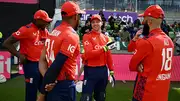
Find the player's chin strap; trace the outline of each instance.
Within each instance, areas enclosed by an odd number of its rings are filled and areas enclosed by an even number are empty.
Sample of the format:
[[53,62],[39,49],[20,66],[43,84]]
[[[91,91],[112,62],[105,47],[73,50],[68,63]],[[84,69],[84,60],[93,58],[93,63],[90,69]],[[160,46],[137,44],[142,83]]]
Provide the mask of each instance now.
[[112,87],[116,87],[115,86],[116,81],[114,75],[114,71],[110,71],[110,80],[109,80],[112,85]]

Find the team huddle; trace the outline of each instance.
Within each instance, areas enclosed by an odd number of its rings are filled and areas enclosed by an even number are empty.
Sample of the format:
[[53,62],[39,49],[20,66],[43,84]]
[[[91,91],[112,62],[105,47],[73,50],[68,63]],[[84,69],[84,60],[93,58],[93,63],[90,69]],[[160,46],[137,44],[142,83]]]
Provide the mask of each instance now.
[[[25,101],[76,101],[76,80],[75,73],[77,61],[77,58],[80,54],[80,42],[78,34],[76,33],[81,15],[86,12],[80,9],[79,5],[71,1],[67,1],[61,6],[62,23],[58,26],[57,26],[50,34],[46,28],[52,21],[52,20],[44,10],[38,10],[34,15],[34,20],[30,24],[23,26],[17,31],[12,34],[3,44],[11,53],[20,59],[20,64],[23,64],[26,87],[26,94]],[[138,16],[144,18],[142,22],[144,28],[138,31],[128,46],[128,52],[135,52],[129,64],[129,69],[138,73],[136,79],[134,88],[132,101],[168,101],[168,95],[170,83],[172,59],[174,49],[174,45],[170,38],[162,31],[160,25],[165,16],[164,17],[164,12],[159,5],[152,5],[146,9],[144,13]],[[81,56],[83,61],[84,77],[81,97],[79,101],[92,101],[93,99],[96,101],[105,101],[106,97],[106,89],[108,82],[108,75],[112,76],[114,81],[114,67],[111,50],[115,48],[116,43],[107,36],[103,34],[101,30],[102,20],[99,15],[96,14],[91,17],[90,23],[91,21],[92,30],[84,35],[82,40],[84,51]],[[20,42],[20,52],[12,45],[18,41]],[[37,93],[39,90],[40,94]]]

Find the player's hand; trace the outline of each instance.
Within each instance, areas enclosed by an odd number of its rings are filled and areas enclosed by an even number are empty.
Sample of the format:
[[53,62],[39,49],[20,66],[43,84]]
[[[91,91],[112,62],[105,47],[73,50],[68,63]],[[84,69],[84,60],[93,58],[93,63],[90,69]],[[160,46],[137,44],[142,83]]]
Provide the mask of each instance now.
[[110,71],[110,82],[112,85],[112,87],[114,87],[116,82],[114,75],[114,71]]
[[75,82],[74,80],[75,84],[80,80],[75,80]]
[[116,48],[116,43],[117,42],[113,41],[108,43],[103,47],[105,52],[109,50],[111,50],[115,48]]
[[19,56],[20,62],[18,63],[22,64],[26,63],[26,59],[27,60],[25,55],[21,54]]
[[77,80],[75,80],[75,84],[80,81],[81,81],[80,78],[79,76]]
[[110,74],[111,76],[114,75],[114,71],[110,71]]
[[57,81],[54,82],[56,83],[51,83],[46,85],[45,88],[45,89],[47,92],[51,91],[54,87],[56,85]]
[[45,101],[45,95],[44,94],[40,94],[38,97],[38,100],[36,101]]
[[131,40],[135,41],[138,40],[140,35],[141,35],[143,30],[142,29],[138,31],[137,32],[133,39]]
[[82,73],[78,73],[78,74],[77,80],[75,80],[75,84],[80,81],[80,75],[79,74],[80,74]]
[[143,65],[144,64],[140,64],[138,67],[138,72],[141,72],[142,73],[144,68]]
[[85,32],[88,33],[89,31],[89,29],[86,29]]

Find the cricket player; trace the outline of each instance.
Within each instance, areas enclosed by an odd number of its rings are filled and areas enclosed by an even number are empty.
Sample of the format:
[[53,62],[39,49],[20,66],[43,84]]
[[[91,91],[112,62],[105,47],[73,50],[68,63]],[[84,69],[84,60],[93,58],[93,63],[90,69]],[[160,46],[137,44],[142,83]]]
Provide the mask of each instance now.
[[[158,5],[151,5],[146,9],[144,13],[139,15],[139,16],[144,17],[143,23],[145,26],[145,24],[149,26],[149,35],[143,38],[138,40],[136,44],[136,50],[130,62],[129,67],[130,71],[134,71],[138,72],[135,84],[134,92],[133,93],[133,97],[132,101],[168,101],[168,95],[170,83],[172,62],[173,53],[174,49],[174,45],[170,38],[161,30],[161,23],[164,17],[164,12],[160,6]],[[136,42],[136,39],[132,41]]]
[[[62,19],[62,23],[51,32],[46,40],[45,45],[45,50],[43,50],[39,64],[39,68],[41,72],[41,73],[44,77],[40,96],[38,101],[75,101],[76,99],[76,93],[74,79],[75,81],[75,73],[77,60],[77,56],[80,54],[80,50],[79,37],[75,30],[77,29],[79,25],[80,15],[85,13],[84,11],[80,10],[80,8],[76,3],[71,1],[66,1],[62,6],[61,11]],[[50,84],[54,84],[55,81],[57,81],[54,87],[50,91],[46,89]]]
[[[106,89],[106,88],[108,81],[108,69],[109,68],[111,76],[112,75],[114,74],[113,69],[113,63],[111,54],[110,49],[113,49],[114,47],[114,43],[112,43],[108,44],[109,40],[109,38],[103,34],[101,32],[102,20],[100,16],[98,15],[94,15],[91,17],[91,21],[92,31],[91,31],[83,36],[84,55],[84,74],[83,89],[81,99],[81,101],[92,101],[92,94],[94,91],[94,99],[97,101],[105,101]],[[108,67],[107,69],[107,65]],[[111,47],[108,47],[109,46]]]
[[[23,26],[17,31],[12,34],[8,39],[4,41],[3,46],[7,48],[11,54],[19,58],[20,60],[20,64],[23,64],[23,68],[24,72],[26,87],[26,94],[25,101],[36,101],[37,95],[37,91],[41,84],[41,80],[42,78],[38,68],[38,63],[42,49],[43,49],[45,40],[48,34],[48,30],[46,28],[50,23],[52,20],[45,11],[41,10],[39,10],[34,14],[34,18],[33,22],[27,25]],[[17,51],[13,44],[19,41],[20,43],[20,52]]]

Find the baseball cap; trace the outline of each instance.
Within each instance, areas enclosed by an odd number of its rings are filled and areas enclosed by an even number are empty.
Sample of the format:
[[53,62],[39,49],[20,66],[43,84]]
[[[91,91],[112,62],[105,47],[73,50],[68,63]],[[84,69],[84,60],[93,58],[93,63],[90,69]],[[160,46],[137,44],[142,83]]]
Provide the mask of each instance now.
[[164,12],[162,8],[158,5],[152,5],[148,7],[144,12],[144,13],[137,15],[140,17],[144,17],[149,16],[155,18],[164,18]]
[[64,12],[67,13],[61,16],[71,16],[77,14],[85,14],[85,11],[81,10],[79,6],[79,5],[72,1],[68,1],[64,3],[61,8],[61,12]]
[[38,10],[34,15],[34,19],[41,19],[47,22],[51,22],[52,20],[49,16],[46,11],[42,10]]
[[93,15],[92,14],[91,20],[92,22],[92,20],[97,19],[101,21],[102,21],[101,16],[97,14]]

